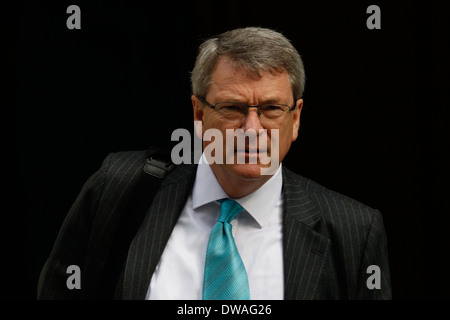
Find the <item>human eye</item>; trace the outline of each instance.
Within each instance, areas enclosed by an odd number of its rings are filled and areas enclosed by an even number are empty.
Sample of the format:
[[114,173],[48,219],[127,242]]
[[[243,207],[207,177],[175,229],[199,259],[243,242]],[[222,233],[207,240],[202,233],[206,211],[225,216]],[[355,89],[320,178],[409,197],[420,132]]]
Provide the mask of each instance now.
[[282,110],[282,107],[277,105],[264,105],[263,108],[263,110],[268,111],[277,111]]
[[237,113],[242,113],[244,112],[244,108],[242,104],[229,102],[231,103],[226,102],[228,103],[219,103],[217,106],[219,110],[220,111],[224,112]]
[[261,105],[260,108],[260,112],[265,116],[270,118],[274,118],[282,116],[285,112],[285,107],[281,105],[273,104],[269,104],[265,105]]

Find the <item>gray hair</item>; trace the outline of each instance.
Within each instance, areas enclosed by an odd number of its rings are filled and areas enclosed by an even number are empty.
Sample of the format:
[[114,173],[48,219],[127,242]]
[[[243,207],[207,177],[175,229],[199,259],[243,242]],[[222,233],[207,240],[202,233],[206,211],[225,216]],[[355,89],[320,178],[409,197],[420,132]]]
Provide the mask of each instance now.
[[226,56],[234,64],[236,68],[242,68],[259,76],[261,71],[267,71],[273,74],[287,72],[294,97],[296,100],[302,97],[305,84],[305,74],[302,60],[298,52],[287,38],[280,33],[270,29],[255,27],[249,27],[247,28],[240,28],[225,32],[213,38],[207,40],[200,45],[196,61],[191,75],[192,93],[197,96],[205,97],[211,84],[211,79],[214,68],[219,57]]

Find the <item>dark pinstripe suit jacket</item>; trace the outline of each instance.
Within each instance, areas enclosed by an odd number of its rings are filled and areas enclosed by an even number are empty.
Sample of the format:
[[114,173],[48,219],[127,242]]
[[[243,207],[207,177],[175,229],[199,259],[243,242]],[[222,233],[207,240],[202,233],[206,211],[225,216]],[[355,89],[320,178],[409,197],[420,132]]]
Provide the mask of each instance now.
[[[115,235],[120,231],[120,211],[123,200],[130,196],[130,192],[145,163],[146,153],[142,151],[113,153],[108,156],[99,170],[87,181],[66,217],[49,258],[42,269],[38,287],[38,299],[93,299],[97,298],[144,299],[153,273],[173,229],[191,191],[196,171],[196,165],[179,165],[165,177],[145,218],[129,248],[126,260],[121,267],[121,276],[117,279],[107,279],[104,270],[108,263]],[[325,188],[312,181],[283,168],[284,219],[283,226],[285,299],[391,299],[391,291],[386,238],[381,213],[356,201]],[[67,290],[66,281],[69,276],[66,272],[68,265],[78,265],[81,269],[81,290]],[[366,284],[368,277],[367,269],[368,265],[378,265],[381,271],[381,289],[369,289]],[[99,221],[99,216],[106,216],[110,218]]]

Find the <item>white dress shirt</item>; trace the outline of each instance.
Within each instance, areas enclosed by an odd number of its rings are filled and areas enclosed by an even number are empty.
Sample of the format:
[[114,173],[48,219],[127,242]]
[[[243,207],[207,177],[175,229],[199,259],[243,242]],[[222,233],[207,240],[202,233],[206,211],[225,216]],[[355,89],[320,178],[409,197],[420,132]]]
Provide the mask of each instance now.
[[[202,300],[203,281],[206,251],[210,233],[220,214],[220,205],[217,200],[224,198],[229,198],[218,182],[211,168],[202,155],[202,160],[198,166],[193,189],[178,220],[152,277],[146,297],[149,300]],[[276,173],[262,186],[257,190],[246,196],[235,200],[245,209],[231,222],[234,239],[248,275],[250,291],[250,298],[254,300],[279,300],[284,298],[284,284],[282,238],[282,172],[281,165]]]

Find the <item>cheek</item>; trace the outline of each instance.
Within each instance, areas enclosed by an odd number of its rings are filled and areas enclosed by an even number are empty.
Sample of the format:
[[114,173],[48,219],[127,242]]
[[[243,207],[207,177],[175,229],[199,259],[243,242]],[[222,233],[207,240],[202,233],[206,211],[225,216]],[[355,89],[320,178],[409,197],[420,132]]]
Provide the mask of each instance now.
[[209,129],[213,128],[221,130],[222,126],[221,121],[218,119],[217,118],[216,114],[212,110],[208,110],[208,112],[205,112],[203,116],[203,125],[205,129]]
[[208,115],[203,117],[203,134],[207,130],[215,128],[215,129],[219,129],[218,125],[211,115]]
[[284,151],[284,149],[289,148],[292,141],[292,129],[288,129],[286,130],[282,130],[280,133],[280,151]]
[[[271,142],[271,147],[273,144],[273,147],[278,149],[278,153],[280,158],[280,162],[282,160],[289,150],[292,142],[293,137],[293,133],[292,126],[285,125],[282,129],[278,129],[278,144],[276,141],[276,134],[275,132],[271,132],[270,138]],[[273,152],[276,150],[270,150]]]
[[[220,121],[216,120],[212,114],[203,118],[203,125],[202,129],[204,142],[203,140],[204,147],[205,147],[217,139],[215,138],[221,138],[223,146],[225,146],[226,140],[226,130],[228,127]],[[216,141],[216,146],[221,143]],[[206,135],[205,134],[206,131],[208,131]],[[218,135],[221,137],[217,137]]]
[[293,134],[292,126],[291,126],[287,124],[278,129],[271,129],[270,131],[270,135],[271,137],[276,135],[276,131],[273,130],[277,130],[280,144],[285,144],[288,140],[289,142],[292,140]]

